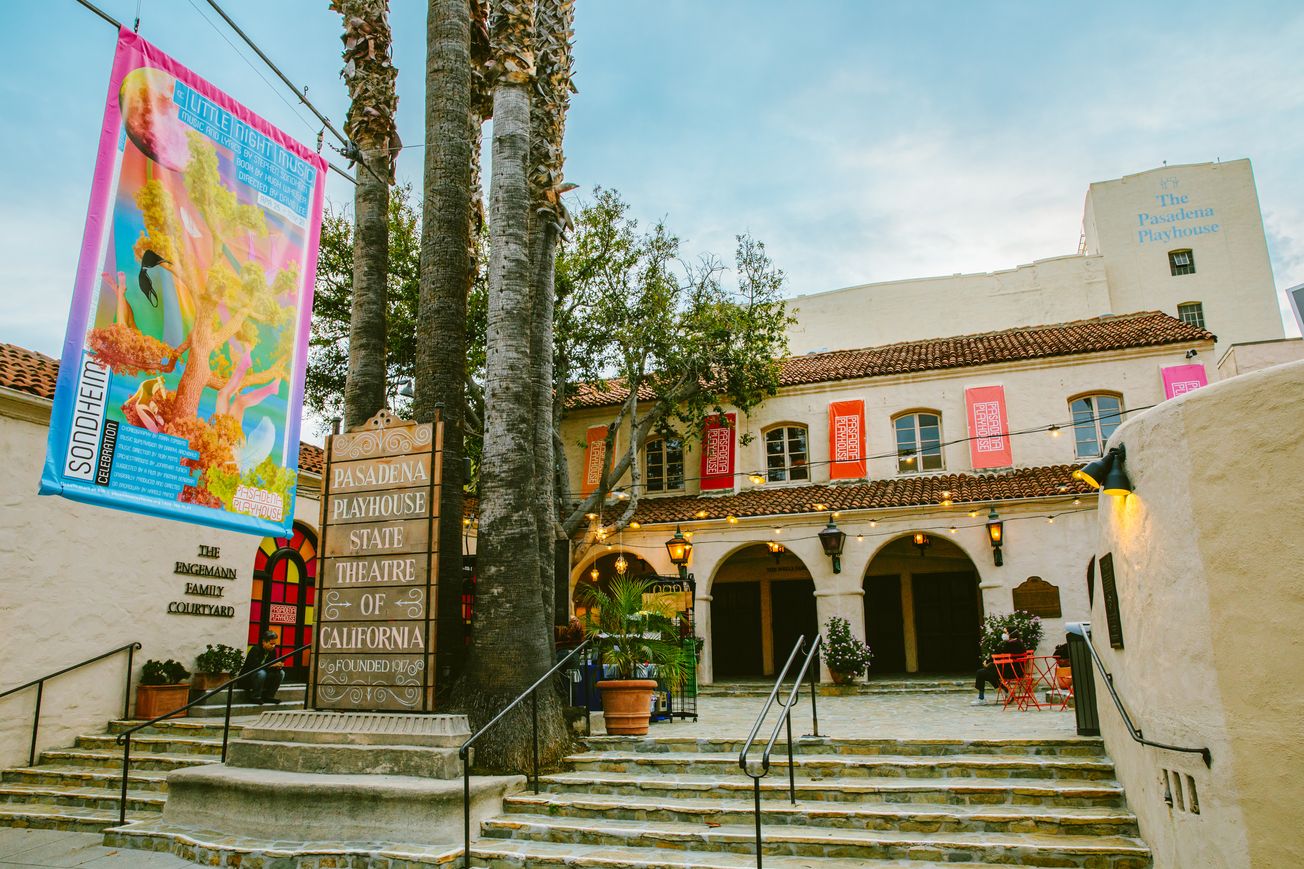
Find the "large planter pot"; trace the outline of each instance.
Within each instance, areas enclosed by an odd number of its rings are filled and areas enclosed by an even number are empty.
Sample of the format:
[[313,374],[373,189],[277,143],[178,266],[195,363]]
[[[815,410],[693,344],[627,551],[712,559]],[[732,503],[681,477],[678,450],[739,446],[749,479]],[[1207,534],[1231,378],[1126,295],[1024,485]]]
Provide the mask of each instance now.
[[628,680],[606,680],[597,682],[597,687],[601,691],[606,732],[613,735],[643,735],[648,733],[652,694],[656,687],[656,680],[642,679]]
[[851,684],[856,681],[857,675],[853,673],[847,673],[831,670],[830,675],[835,685],[842,685]]
[[192,677],[192,687],[200,693],[202,693],[215,689],[227,681],[232,677],[231,673],[222,672],[224,673],[195,673]]
[[[188,702],[190,685],[184,683],[171,685],[137,685],[135,716],[137,720],[150,720],[183,706]],[[184,710],[168,717],[181,717],[187,715]]]

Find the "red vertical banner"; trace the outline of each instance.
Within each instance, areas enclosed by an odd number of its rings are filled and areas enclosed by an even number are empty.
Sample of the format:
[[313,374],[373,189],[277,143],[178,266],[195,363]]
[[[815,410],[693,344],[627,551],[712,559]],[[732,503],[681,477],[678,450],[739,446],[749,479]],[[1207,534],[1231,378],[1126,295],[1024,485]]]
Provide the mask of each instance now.
[[1162,367],[1161,372],[1166,399],[1170,399],[1207,385],[1207,374],[1203,364],[1198,363],[1174,366]]
[[589,426],[586,432],[586,448],[581,490],[582,495],[587,496],[596,490],[601,480],[603,468],[606,456],[606,437],[608,429],[605,425]]
[[858,479],[867,477],[866,452],[866,441],[863,400],[832,401],[829,406],[830,479]]
[[700,489],[705,490],[729,489],[734,487],[736,413],[714,414],[706,418],[702,438],[702,449]]
[[965,390],[972,463],[974,469],[1009,467],[1013,464],[1003,386],[972,387]]

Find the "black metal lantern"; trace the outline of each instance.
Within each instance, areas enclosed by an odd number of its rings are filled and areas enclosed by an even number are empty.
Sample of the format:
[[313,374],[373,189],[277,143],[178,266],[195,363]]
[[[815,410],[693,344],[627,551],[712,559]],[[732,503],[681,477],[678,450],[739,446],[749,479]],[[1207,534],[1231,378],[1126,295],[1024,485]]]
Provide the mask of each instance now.
[[926,549],[931,545],[932,541],[928,534],[921,532],[915,532],[912,538],[912,542],[919,550],[920,557],[923,557],[926,553]]
[[993,551],[995,565],[1000,567],[1003,563],[1002,548],[1003,542],[1003,523],[994,507],[992,507],[987,518],[986,528]]
[[691,556],[693,545],[682,533],[681,529],[677,525],[675,535],[665,543],[671,563],[678,568],[681,579],[687,579],[687,565]]
[[818,533],[818,537],[825,554],[831,558],[832,562],[833,573],[837,574],[841,571],[840,558],[845,542],[846,534],[839,529],[835,523],[831,515],[826,527]]

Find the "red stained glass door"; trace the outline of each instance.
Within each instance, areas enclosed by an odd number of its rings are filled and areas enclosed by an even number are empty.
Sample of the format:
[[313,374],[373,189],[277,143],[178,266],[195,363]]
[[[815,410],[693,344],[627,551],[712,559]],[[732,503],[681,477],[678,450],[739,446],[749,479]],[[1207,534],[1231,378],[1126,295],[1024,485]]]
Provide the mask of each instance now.
[[[317,539],[311,530],[296,524],[292,537],[264,538],[256,553],[252,587],[248,642],[251,646],[258,642],[263,631],[270,629],[278,634],[277,656],[287,654],[299,646],[311,643],[315,624],[315,580],[317,565],[316,551]],[[286,682],[306,683],[311,649],[306,649],[286,662]]]

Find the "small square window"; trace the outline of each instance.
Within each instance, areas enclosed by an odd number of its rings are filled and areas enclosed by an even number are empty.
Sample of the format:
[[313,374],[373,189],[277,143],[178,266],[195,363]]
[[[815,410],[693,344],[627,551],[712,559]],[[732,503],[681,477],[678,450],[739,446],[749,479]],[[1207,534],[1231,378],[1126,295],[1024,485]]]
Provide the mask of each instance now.
[[1205,320],[1203,312],[1202,303],[1198,302],[1178,304],[1178,317],[1183,322],[1201,329],[1205,328]]
[[1170,271],[1173,276],[1191,274],[1195,273],[1195,269],[1193,253],[1190,249],[1170,251],[1168,255],[1170,264]]

